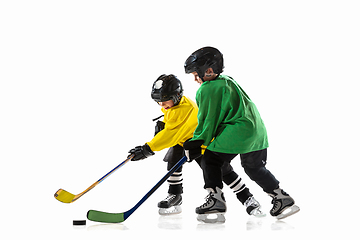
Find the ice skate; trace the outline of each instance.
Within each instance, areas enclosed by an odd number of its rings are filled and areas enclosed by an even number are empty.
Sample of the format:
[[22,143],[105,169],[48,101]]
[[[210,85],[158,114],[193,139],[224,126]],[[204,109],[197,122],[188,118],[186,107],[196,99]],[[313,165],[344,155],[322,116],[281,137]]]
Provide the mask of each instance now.
[[270,214],[278,219],[283,219],[296,213],[300,211],[299,207],[295,205],[295,201],[285,192],[281,189],[279,188],[273,191],[273,193],[269,193],[269,194],[273,199],[272,201],[273,207],[270,211]]
[[199,207],[196,208],[196,213],[198,214],[197,219],[199,221],[206,223],[224,223],[225,221],[225,217],[224,215],[226,211],[226,204],[225,199],[223,193],[220,188],[216,187],[216,192],[212,189],[208,189],[209,193],[204,204]]
[[182,212],[181,203],[182,205],[182,198],[181,194],[169,194],[165,199],[158,203],[159,210],[159,214],[161,215],[165,215],[178,214]]
[[259,202],[253,197],[249,197],[245,202],[244,204],[246,208],[246,210],[248,214],[256,217],[264,217],[267,215],[260,210],[261,206]]

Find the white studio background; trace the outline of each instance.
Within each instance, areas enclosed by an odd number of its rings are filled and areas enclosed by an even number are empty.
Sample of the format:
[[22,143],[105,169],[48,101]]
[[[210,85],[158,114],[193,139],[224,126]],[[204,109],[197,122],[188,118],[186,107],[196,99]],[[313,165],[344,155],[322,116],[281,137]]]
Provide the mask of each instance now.
[[[357,186],[359,130],[358,91],[360,52],[359,13],[360,7],[359,1],[187,1],[48,1],[4,1],[0,3],[0,98],[1,220],[1,235],[9,239],[16,239],[20,236],[47,236],[53,239],[64,239],[109,237],[114,238],[154,236],[160,239],[193,236],[254,237],[307,237],[316,233],[320,236],[355,236],[359,197]],[[130,209],[166,172],[166,164],[162,162],[165,150],[144,161],[130,162],[72,205],[59,203],[52,196],[59,187],[76,194],[80,193],[126,158],[128,150],[152,139],[154,128],[153,119],[161,114],[160,109],[150,98],[151,84],[162,74],[175,74],[182,80],[186,95],[194,100],[198,86],[190,75],[184,74],[183,63],[192,52],[203,46],[215,46],[225,55],[225,73],[235,78],[256,104],[267,126],[270,144],[268,160],[268,167],[281,182],[281,186],[294,197],[301,209],[300,213],[282,222],[277,222],[269,216],[262,220],[250,220],[229,189],[224,189],[228,202],[228,221],[222,226],[203,226],[196,223],[194,209],[202,203],[206,193],[202,188],[203,183],[200,169],[193,163],[184,165],[184,212],[180,217],[158,218],[156,203],[166,196],[166,183],[123,224],[113,225],[101,225],[90,222],[82,229],[72,228],[72,219],[85,219],[87,210],[94,209],[112,212],[121,212]],[[258,186],[246,177],[237,157],[232,164],[267,212],[271,209],[270,199]]]

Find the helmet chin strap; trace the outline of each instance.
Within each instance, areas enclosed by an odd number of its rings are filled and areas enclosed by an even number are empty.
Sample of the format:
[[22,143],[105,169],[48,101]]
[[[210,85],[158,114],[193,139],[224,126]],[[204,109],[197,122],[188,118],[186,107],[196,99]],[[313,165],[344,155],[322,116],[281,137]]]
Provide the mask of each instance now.
[[210,80],[204,80],[204,77],[210,78],[215,75],[216,77],[215,78],[220,74],[210,73],[212,74],[207,74],[205,73],[203,77],[200,77],[200,78],[203,82],[208,81]]

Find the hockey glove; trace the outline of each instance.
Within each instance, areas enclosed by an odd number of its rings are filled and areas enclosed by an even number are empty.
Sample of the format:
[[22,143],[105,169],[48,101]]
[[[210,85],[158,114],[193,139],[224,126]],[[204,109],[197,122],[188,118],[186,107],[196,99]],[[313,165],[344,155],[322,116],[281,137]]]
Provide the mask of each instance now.
[[163,130],[165,127],[165,123],[161,121],[157,121],[156,123],[155,130],[155,135],[153,136],[156,136],[156,134]]
[[192,139],[188,139],[188,140],[184,142],[183,146],[185,150],[185,155],[186,155],[188,159],[187,161],[190,162],[202,156],[201,151],[201,146],[204,142],[203,140],[199,140],[189,141]]
[[155,134],[154,134],[156,137],[156,134],[163,130],[165,127],[165,123],[161,121],[157,120],[163,117],[165,116],[163,115],[160,116],[154,119],[151,120],[153,121],[157,121],[156,123],[155,130]]
[[147,144],[146,144],[142,146],[138,146],[130,150],[129,153],[130,153],[128,157],[132,154],[134,154],[134,156],[131,161],[136,161],[144,159],[155,154],[150,148]]

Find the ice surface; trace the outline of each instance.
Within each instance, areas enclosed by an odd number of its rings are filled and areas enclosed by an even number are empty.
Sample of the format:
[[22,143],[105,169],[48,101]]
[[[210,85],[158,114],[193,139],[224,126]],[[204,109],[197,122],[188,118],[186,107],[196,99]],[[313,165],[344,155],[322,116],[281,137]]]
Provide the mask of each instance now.
[[[337,239],[347,236],[358,236],[358,191],[359,99],[358,95],[360,43],[359,24],[359,1],[177,1],[59,1],[0,1],[0,158],[1,162],[0,175],[2,180],[0,201],[1,211],[1,239],[146,239],[153,236],[157,239],[268,239],[312,239],[317,236],[323,239]],[[233,160],[233,166],[268,215],[261,219],[250,217],[228,188],[224,188],[228,207],[225,224],[212,225],[196,222],[195,208],[202,204],[206,193],[203,189],[202,173],[195,163],[187,163],[183,168],[184,188],[182,214],[172,216],[159,216],[157,204],[167,192],[166,183],[122,224],[100,224],[87,221],[87,226],[80,228],[72,226],[72,219],[85,219],[88,209],[112,212],[123,212],[130,209],[164,174],[167,165],[162,161],[165,152],[158,152],[150,159],[127,164],[96,188],[74,203],[64,204],[53,198],[59,187],[78,194],[127,157],[127,150],[151,140],[154,126],[151,120],[161,114],[159,106],[151,100],[150,93],[153,82],[162,74],[174,74],[182,80],[185,95],[194,100],[198,86],[191,75],[185,75],[183,67],[184,61],[194,50],[207,45],[219,48],[224,53],[225,65],[224,73],[234,77],[257,105],[268,131],[270,144],[267,168],[279,179],[282,188],[294,198],[301,211],[293,216],[279,221],[270,216],[271,200],[254,182],[247,178],[237,158]]]

